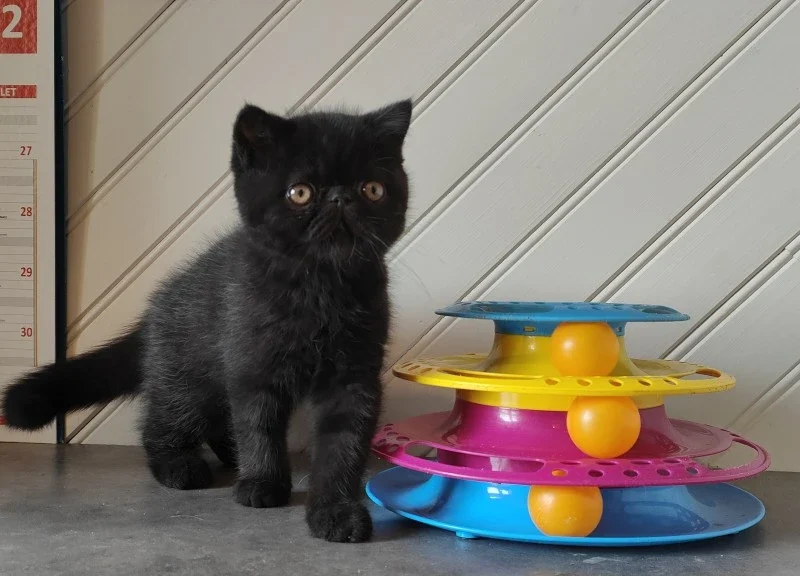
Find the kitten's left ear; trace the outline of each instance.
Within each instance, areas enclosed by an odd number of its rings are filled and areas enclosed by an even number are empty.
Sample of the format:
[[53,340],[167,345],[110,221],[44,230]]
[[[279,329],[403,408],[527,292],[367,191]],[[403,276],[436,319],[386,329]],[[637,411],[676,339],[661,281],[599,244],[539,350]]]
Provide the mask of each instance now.
[[367,114],[366,115],[374,130],[378,137],[399,146],[403,143],[410,125],[412,112],[412,103],[410,99],[406,99],[388,105]]

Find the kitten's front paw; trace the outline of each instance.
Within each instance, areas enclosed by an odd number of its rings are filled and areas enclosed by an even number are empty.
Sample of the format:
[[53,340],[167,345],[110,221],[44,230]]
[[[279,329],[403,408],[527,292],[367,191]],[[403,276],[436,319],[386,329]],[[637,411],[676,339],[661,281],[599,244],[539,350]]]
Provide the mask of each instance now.
[[365,506],[359,502],[344,502],[324,505],[309,505],[306,516],[307,522],[313,536],[332,542],[349,542],[354,543],[368,541],[372,534],[372,520]]
[[292,489],[291,482],[282,482],[262,481],[243,479],[237,482],[234,488],[234,497],[237,502],[245,506],[259,508],[267,508],[284,506],[288,503],[290,498]]
[[201,457],[193,455],[188,455],[168,460],[153,460],[148,464],[154,476],[163,486],[182,490],[201,489],[209,487],[212,483],[213,479],[210,467]]

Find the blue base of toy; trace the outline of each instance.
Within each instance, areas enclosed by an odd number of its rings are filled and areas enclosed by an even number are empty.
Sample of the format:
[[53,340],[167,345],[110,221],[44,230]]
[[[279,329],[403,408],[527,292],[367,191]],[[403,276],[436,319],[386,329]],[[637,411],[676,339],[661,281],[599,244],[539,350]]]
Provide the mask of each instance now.
[[602,490],[604,505],[603,520],[589,537],[552,537],[542,534],[529,518],[527,507],[528,486],[488,483],[445,478],[396,467],[377,474],[367,485],[367,494],[377,504],[404,517],[426,524],[452,531],[461,538],[476,538],[480,537],[558,545],[620,547],[646,546],[672,544],[708,539],[740,532],[758,523],[765,516],[764,506],[757,498],[745,491],[728,484],[607,489]]

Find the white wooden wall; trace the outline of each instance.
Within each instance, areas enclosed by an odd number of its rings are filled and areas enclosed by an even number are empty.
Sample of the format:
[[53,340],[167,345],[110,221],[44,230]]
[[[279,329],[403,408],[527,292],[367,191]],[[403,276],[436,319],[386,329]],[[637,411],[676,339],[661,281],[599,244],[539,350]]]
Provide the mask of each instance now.
[[[775,469],[800,470],[796,440],[800,411],[800,4],[787,0],[241,0],[75,0],[63,3],[68,32],[69,254],[69,341],[72,354],[100,343],[134,318],[158,278],[234,219],[228,160],[230,124],[245,99],[277,111],[344,103],[370,107],[410,95],[417,103],[406,154],[414,188],[409,229],[390,257],[396,318],[389,361],[421,354],[485,350],[491,338],[490,325],[436,318],[433,309],[462,298],[642,301],[675,306],[693,317],[687,324],[631,327],[629,341],[634,355],[682,358],[717,366],[738,376],[738,388],[723,394],[670,403],[671,414],[734,428],[765,444],[773,452]],[[135,443],[135,405],[113,405],[68,419],[73,443]],[[450,394],[394,381],[387,372],[388,419],[450,406]]]

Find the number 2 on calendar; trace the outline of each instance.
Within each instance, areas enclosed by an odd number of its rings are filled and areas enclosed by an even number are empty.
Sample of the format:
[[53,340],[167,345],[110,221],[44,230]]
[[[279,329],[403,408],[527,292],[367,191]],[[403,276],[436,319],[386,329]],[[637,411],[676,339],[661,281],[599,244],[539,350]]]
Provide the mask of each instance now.
[[37,52],[37,19],[38,0],[0,0],[0,54],[33,54]]
[[2,14],[10,14],[11,17],[8,23],[2,31],[2,37],[9,39],[18,39],[23,37],[23,35],[19,25],[22,19],[22,10],[20,6],[15,4],[10,4],[2,7]]

